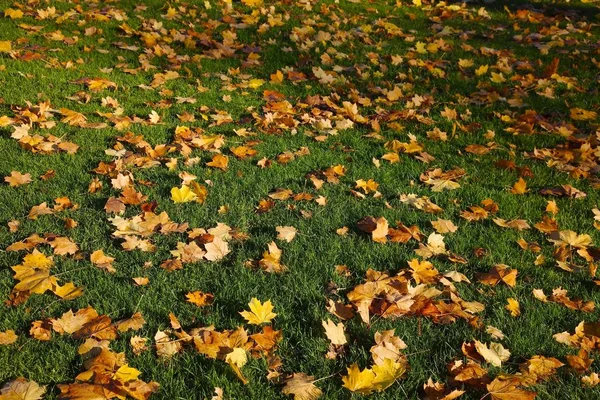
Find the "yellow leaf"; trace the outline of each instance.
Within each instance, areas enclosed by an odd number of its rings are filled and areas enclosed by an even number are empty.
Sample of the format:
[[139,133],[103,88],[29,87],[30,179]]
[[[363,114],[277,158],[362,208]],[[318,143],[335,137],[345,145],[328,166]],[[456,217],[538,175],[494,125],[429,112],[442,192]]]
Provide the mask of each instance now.
[[282,83],[284,79],[284,77],[283,73],[279,70],[277,70],[276,73],[270,75],[271,81],[271,83],[275,83],[274,84],[278,83]]
[[171,194],[172,200],[176,203],[182,203],[194,201],[197,199],[197,195],[191,190],[189,186],[183,184],[181,188],[173,187],[171,190]]
[[237,347],[232,350],[231,352],[226,355],[225,360],[229,365],[233,364],[241,368],[242,367],[247,363],[247,356],[246,352],[243,348]]
[[196,196],[195,201],[199,203],[203,203],[206,199],[208,192],[207,188],[203,185],[201,185],[196,182],[191,182],[191,189],[192,193]]
[[243,348],[237,347],[230,352],[226,355],[225,360],[230,366],[234,371],[240,380],[245,384],[249,383],[242,373],[240,368],[244,366],[247,362],[247,357],[246,352]]
[[405,363],[397,362],[392,359],[385,359],[381,365],[373,365],[373,372],[375,373],[375,377],[373,381],[373,385],[377,388],[378,391],[382,391],[390,386],[406,372]]
[[347,339],[344,330],[344,326],[341,322],[336,325],[330,318],[326,321],[322,321],[322,325],[325,330],[325,334],[332,344],[337,345],[343,345],[347,343]]
[[11,42],[9,41],[0,41],[0,53],[5,52],[10,52],[12,49]]
[[251,79],[248,83],[248,87],[253,88],[251,89],[256,89],[263,85],[265,82],[264,80],[260,79]]
[[376,376],[374,372],[370,369],[365,369],[361,372],[357,364],[353,364],[351,367],[347,368],[348,375],[343,377],[342,376],[343,386],[351,391],[360,393],[364,395],[369,394],[375,390],[373,382]]
[[503,361],[507,361],[510,356],[510,352],[498,343],[491,342],[489,346],[477,340],[474,341],[477,352],[489,363],[497,367],[500,367]]
[[53,291],[56,295],[66,300],[71,300],[81,296],[83,293],[83,289],[75,286],[73,282],[69,282],[63,286],[57,286]]
[[519,195],[525,194],[528,191],[526,182],[523,178],[519,178],[519,179],[513,186],[511,190],[511,193]]
[[40,252],[35,248],[31,254],[26,255],[23,259],[22,266],[30,268],[49,269],[53,263],[52,259]]
[[505,307],[511,314],[513,317],[517,317],[521,314],[519,302],[516,299],[512,298],[508,298],[507,300],[507,304]]
[[415,258],[408,262],[408,264],[412,271],[412,275],[414,280],[418,283],[434,283],[439,273],[437,269],[433,265],[431,262],[425,260],[421,261]]
[[214,295],[209,293],[204,293],[200,291],[196,291],[194,292],[190,292],[186,294],[187,301],[199,307],[210,305],[214,300]]
[[[13,343],[17,341],[18,337],[13,330],[8,330],[4,332],[0,332],[0,345],[8,345]],[[0,395],[0,399],[2,398]]]
[[258,7],[263,4],[263,0],[242,0],[242,3],[250,7]]
[[135,381],[141,373],[140,371],[125,364],[125,365],[120,366],[118,370],[114,373],[114,379],[122,383],[126,383],[130,381]]
[[476,75],[479,76],[486,74],[488,70],[489,66],[487,65],[483,65],[481,66],[475,70]]
[[257,298],[253,298],[248,304],[251,311],[243,311],[239,313],[251,324],[259,325],[265,323],[269,323],[277,314],[272,312],[273,308],[274,308],[270,300],[265,301],[267,302],[261,303]]
[[21,10],[11,9],[13,8],[8,8],[4,10],[4,13],[5,17],[8,17],[12,19],[19,19],[23,17],[25,15],[24,14]]

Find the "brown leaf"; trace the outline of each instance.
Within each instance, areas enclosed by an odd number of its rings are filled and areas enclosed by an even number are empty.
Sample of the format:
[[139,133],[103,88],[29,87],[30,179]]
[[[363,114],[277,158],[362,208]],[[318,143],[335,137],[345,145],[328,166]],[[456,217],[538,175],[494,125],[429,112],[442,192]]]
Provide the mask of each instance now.
[[503,380],[496,378],[486,386],[492,400],[531,400],[536,397],[536,393],[518,388],[518,381],[509,379]]
[[33,381],[27,381],[25,378],[21,377],[8,382],[0,389],[0,399],[5,400],[38,400],[42,399],[46,391],[46,386],[41,386],[37,383]]
[[285,380],[285,384],[282,390],[283,394],[294,396],[294,400],[315,400],[321,396],[322,392],[318,387],[314,385],[314,377],[302,373],[294,373],[291,377]]

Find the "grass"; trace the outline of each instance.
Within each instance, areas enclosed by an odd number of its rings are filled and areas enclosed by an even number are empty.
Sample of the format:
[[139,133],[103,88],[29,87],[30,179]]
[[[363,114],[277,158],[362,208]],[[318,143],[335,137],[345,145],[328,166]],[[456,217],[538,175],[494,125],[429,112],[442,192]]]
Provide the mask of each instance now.
[[[113,159],[104,153],[123,133],[113,128],[83,129],[60,122],[47,132],[80,145],[77,154],[38,155],[25,150],[11,137],[12,127],[0,128],[0,176],[8,176],[12,170],[31,173],[33,183],[16,188],[0,184],[0,245],[1,249],[32,234],[55,233],[72,238],[86,255],[98,249],[115,257],[116,274],[107,274],[84,259],[55,256],[55,273],[85,289],[83,297],[61,302],[52,294],[34,295],[20,307],[0,306],[0,331],[11,329],[21,336],[15,344],[0,347],[0,383],[22,376],[48,386],[48,399],[57,398],[56,383],[70,383],[83,368],[77,348],[81,341],[55,334],[50,342],[39,342],[27,336],[32,322],[90,305],[117,320],[140,310],[147,322],[140,332],[122,334],[110,347],[127,353],[129,364],[142,372],[142,379],[161,383],[155,399],[209,399],[215,387],[223,387],[227,399],[285,399],[280,386],[266,380],[266,360],[253,358],[243,369],[251,383],[243,386],[227,365],[188,350],[167,361],[158,360],[154,349],[134,357],[128,341],[134,335],[153,338],[157,330],[169,328],[169,313],[175,314],[185,327],[214,325],[218,329],[233,329],[244,323],[239,314],[252,297],[271,299],[278,315],[273,325],[284,334],[278,350],[284,373],[304,372],[317,378],[326,399],[359,398],[342,387],[341,377],[352,363],[368,367],[374,332],[391,329],[408,344],[409,373],[387,391],[370,396],[375,399],[417,398],[427,378],[447,382],[446,363],[461,356],[461,343],[475,339],[489,342],[490,336],[462,321],[447,325],[435,324],[425,318],[379,319],[367,326],[357,318],[345,323],[350,342],[344,355],[335,360],[325,359],[328,343],[320,323],[327,318],[326,298],[346,300],[345,294],[364,279],[367,269],[396,272],[414,257],[415,242],[378,244],[354,227],[367,214],[420,227],[428,236],[434,217],[400,203],[399,194],[414,193],[428,196],[445,210],[439,217],[452,220],[460,229],[445,239],[450,250],[469,259],[465,265],[435,259],[434,264],[442,272],[456,269],[469,277],[474,284],[456,284],[463,299],[485,303],[481,320],[502,330],[508,337],[502,342],[513,354],[505,367],[490,370],[491,375],[517,372],[519,363],[536,354],[562,359],[577,351],[554,341],[552,334],[573,330],[580,320],[597,321],[598,311],[587,314],[555,304],[543,304],[532,298],[531,289],[564,287],[572,297],[600,302],[600,293],[586,272],[567,273],[552,266],[552,245],[535,229],[519,232],[498,227],[490,220],[469,224],[458,213],[488,197],[500,204],[499,218],[527,220],[531,225],[541,220],[548,198],[539,194],[541,188],[569,184],[587,193],[584,199],[557,198],[559,228],[589,234],[598,245],[600,235],[593,225],[593,210],[600,198],[591,180],[574,179],[540,161],[523,157],[524,152],[565,143],[565,137],[538,129],[535,135],[512,135],[494,113],[522,112],[531,108],[552,121],[574,123],[583,135],[593,135],[598,122],[570,121],[569,108],[598,109],[598,65],[591,60],[597,53],[599,8],[589,3],[510,2],[510,11],[536,6],[547,16],[574,13],[573,20],[594,23],[587,32],[573,30],[553,40],[572,40],[542,53],[533,43],[517,42],[514,38],[555,24],[511,19],[501,3],[468,4],[463,10],[486,8],[491,19],[470,20],[451,10],[448,19],[432,21],[445,7],[431,9],[385,1],[341,2],[316,2],[308,12],[298,2],[266,2],[291,18],[260,35],[255,24],[236,31],[238,44],[260,47],[261,65],[243,68],[247,54],[239,50],[232,58],[192,60],[201,50],[172,44],[178,55],[190,55],[179,71],[183,77],[165,84],[172,96],[138,87],[151,82],[153,74],[175,66],[164,56],[150,60],[157,68],[128,75],[116,63],[137,69],[144,47],[138,37],[125,35],[116,19],[100,22],[78,14],[62,23],[27,15],[20,19],[0,18],[0,41],[11,41],[13,48],[41,54],[41,59],[27,62],[0,52],[1,115],[14,116],[10,106],[49,100],[55,110],[64,107],[85,113],[89,121],[102,122],[100,98],[110,95],[118,100],[126,115],[145,117],[154,109],[163,117],[161,126],[132,125],[129,129],[154,145],[171,142],[176,125],[196,126],[226,136],[225,148],[246,142],[232,131],[244,127],[258,133],[258,156],[248,161],[231,158],[227,172],[203,167],[213,154],[195,150],[202,162],[193,167],[134,169],[136,180],[148,180],[154,185],[138,188],[174,221],[208,229],[220,221],[250,234],[248,241],[231,245],[232,251],[222,262],[187,264],[182,271],[168,272],[158,267],[184,235],[154,236],[157,252],[123,251],[103,208],[108,197],[118,195],[104,176],[104,189],[91,195],[87,189],[99,162]],[[295,134],[267,135],[255,129],[249,108],[262,115],[264,89],[280,91],[302,113],[298,106],[308,95],[337,93],[341,99],[353,102],[351,90],[374,101],[378,90],[403,83],[400,73],[414,86],[414,94],[434,96],[428,115],[436,122],[431,127],[409,119],[400,133],[382,122],[381,136],[407,142],[407,134],[415,134],[435,160],[430,166],[404,154],[399,163],[374,165],[371,158],[386,154],[382,141],[364,137],[374,129],[358,124],[320,143],[304,133],[316,130],[302,124]],[[460,72],[458,59],[472,59],[475,65],[495,65],[499,57],[465,51],[460,44],[504,50],[510,61],[530,62],[535,77],[557,56],[560,75],[576,78],[580,92],[557,83],[554,100],[529,91],[524,109],[512,108],[504,101],[473,106],[459,100],[477,91],[478,82],[489,80]],[[198,9],[197,18],[179,12],[181,19],[165,20],[168,3],[146,0],[147,9],[133,11],[138,2],[123,0],[104,4],[80,3],[82,10],[108,6],[127,13],[127,24],[136,30],[155,18],[168,30],[185,28],[187,21],[219,42],[229,26],[222,21],[221,2],[212,1],[209,11],[196,1],[188,9]],[[333,63],[341,66],[348,84],[330,87],[317,81],[269,83],[269,75],[291,67],[312,77],[311,66],[322,66],[320,56],[331,47],[346,55]],[[556,376],[534,388],[541,399],[592,399],[600,397],[598,388],[585,388],[576,374],[564,366]],[[300,234],[290,243],[278,243],[289,271],[279,276],[246,269],[245,261],[260,258],[280,225],[294,225]],[[176,204],[170,200],[170,188],[181,184],[177,174],[183,170],[212,182],[205,204]],[[435,193],[419,181],[419,175],[430,167],[464,168],[467,173],[458,190]],[[435,126],[450,133],[454,124],[439,115],[445,106],[471,113],[471,121],[481,124],[471,133],[460,132],[445,143],[428,139],[426,133]],[[269,213],[255,213],[257,203],[278,187],[326,196],[327,207],[307,202],[279,202]],[[454,49],[430,54],[409,53],[417,41],[432,41],[436,22],[468,33],[466,41],[453,34],[444,38]],[[489,288],[475,281],[476,272],[486,272],[497,262],[519,269],[518,286]],[[308,22],[312,17],[315,31],[328,31],[342,43],[323,42],[306,51],[288,37],[294,28]],[[104,76],[118,84],[118,90],[93,93],[90,103],[80,104],[67,98],[86,89],[74,80]],[[532,171],[528,195],[516,196],[508,191],[518,178],[515,172],[495,168],[494,161],[509,158]],[[348,169],[340,184],[315,191],[306,174],[341,163]],[[1,251],[0,256],[0,299],[6,300],[15,284],[11,266],[21,263],[22,253]],[[80,208],[30,220],[26,217],[31,207],[66,195]],[[258,89],[224,90],[232,67],[267,82]],[[359,178],[378,181],[382,198],[357,199],[348,192]],[[261,170],[255,161],[307,146],[311,154]],[[463,151],[468,144],[486,144],[485,132],[493,129],[499,149],[480,157]],[[216,304],[205,310],[185,302],[185,293],[196,290],[214,293]],[[535,255],[524,251],[515,243],[520,237],[540,243],[549,262],[535,267]],[[412,58],[447,63],[443,79],[407,61]],[[235,122],[212,128],[200,115],[227,110]],[[359,108],[362,115],[374,117],[380,108],[404,110],[405,100]],[[385,34],[375,26],[381,20],[394,23],[415,40]],[[196,104],[176,104],[161,110],[151,103],[176,96],[197,98]],[[515,319],[503,308],[508,297],[519,299],[523,313]],[[509,97],[522,88],[518,81],[490,84]],[[72,45],[49,39],[48,34],[57,30],[78,40]],[[76,2],[54,1],[58,15],[75,8]],[[187,111],[196,115],[196,123],[182,123],[176,116]],[[75,62],[73,68],[51,68],[52,59]],[[137,288],[130,278],[147,275],[151,284]],[[352,275],[344,278],[334,271],[337,264],[347,265]],[[43,26],[39,33],[27,33],[20,23]],[[74,230],[65,229],[63,219],[69,217],[80,223]],[[18,231],[12,234],[6,224],[15,218],[22,223]],[[114,41],[141,47],[136,51],[118,49]],[[252,9],[234,1],[235,12],[250,14]],[[51,168],[57,175],[46,182],[37,178]],[[396,67],[387,56],[400,54],[405,60]],[[211,18],[222,23],[215,30],[203,25]],[[489,250],[481,259],[472,254],[478,246]],[[84,36],[87,27],[102,29],[102,34]],[[352,228],[346,237],[334,232],[343,225]],[[560,17],[555,23],[563,30],[572,22]],[[463,398],[480,398],[486,392],[470,391]],[[140,213],[139,207],[128,206],[127,217]],[[0,8],[17,7],[8,1],[0,0]],[[332,283],[340,289],[336,295],[328,293]],[[320,12],[326,6],[340,18]],[[223,215],[216,211],[225,204],[230,210]],[[312,212],[312,218],[302,218],[301,210]],[[197,79],[208,91],[197,91]],[[361,79],[356,68],[371,75]],[[231,94],[231,102],[223,102],[223,94]],[[268,21],[262,14],[259,25]]]

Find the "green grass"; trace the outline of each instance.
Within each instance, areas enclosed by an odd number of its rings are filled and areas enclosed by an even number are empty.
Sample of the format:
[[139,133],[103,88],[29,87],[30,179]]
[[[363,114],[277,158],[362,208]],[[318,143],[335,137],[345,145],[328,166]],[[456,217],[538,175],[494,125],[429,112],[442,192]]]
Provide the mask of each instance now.
[[[511,19],[500,2],[467,5],[465,15],[474,16],[484,6],[492,19],[470,21],[454,11],[437,22],[443,8],[420,8],[388,1],[317,1],[309,12],[294,2],[266,2],[291,18],[261,34],[256,27],[268,21],[263,14],[258,25],[236,30],[222,21],[221,2],[210,0],[210,11],[200,2],[190,2],[188,9],[197,9],[197,18],[182,14],[180,19],[164,20],[168,5],[161,1],[146,1],[147,10],[133,11],[138,2],[122,0],[98,6],[123,10],[131,27],[138,30],[154,18],[167,29],[186,29],[191,21],[197,30],[220,42],[226,29],[236,31],[239,45],[260,46],[261,65],[243,68],[248,53],[238,50],[232,58],[192,60],[204,48],[187,49],[180,43],[170,44],[178,55],[191,57],[179,65],[181,78],[164,84],[176,96],[197,98],[196,104],[175,104],[163,110],[152,104],[163,99],[158,90],[143,90],[155,74],[178,66],[164,56],[150,59],[156,69],[127,74],[116,63],[137,69],[144,46],[137,36],[124,35],[118,20],[99,22],[77,13],[67,21],[0,18],[0,41],[11,41],[13,50],[40,53],[41,60],[23,61],[0,52],[0,115],[15,116],[10,107],[47,100],[57,110],[63,107],[83,112],[91,122],[103,122],[101,97],[116,97],[126,115],[144,118],[154,109],[163,117],[161,126],[132,125],[128,130],[141,135],[152,145],[172,142],[176,125],[194,126],[226,137],[223,153],[231,157],[227,172],[204,167],[213,153],[193,151],[203,162],[191,167],[183,167],[182,156],[175,172],[164,167],[132,170],[136,179],[154,182],[154,186],[135,186],[176,222],[209,229],[220,221],[251,235],[247,242],[230,244],[232,251],[222,262],[186,264],[182,271],[168,272],[158,266],[186,235],[152,236],[157,252],[123,251],[103,208],[108,197],[119,195],[103,176],[104,189],[91,195],[86,191],[99,161],[112,161],[104,152],[124,133],[113,129],[82,129],[59,122],[49,131],[33,128],[32,133],[49,133],[80,145],[77,154],[38,155],[21,148],[11,136],[13,127],[0,128],[0,177],[14,170],[31,173],[33,183],[15,188],[0,184],[0,249],[35,233],[54,233],[70,237],[86,256],[82,259],[55,255],[54,273],[84,288],[84,295],[72,301],[58,301],[54,294],[35,295],[18,307],[0,306],[0,331],[11,329],[21,336],[15,344],[0,347],[0,383],[22,376],[48,386],[48,399],[57,398],[56,383],[71,383],[84,366],[76,349],[82,341],[55,334],[50,342],[38,342],[28,335],[32,322],[90,305],[117,321],[140,310],[147,322],[140,332],[122,334],[110,347],[126,353],[130,365],[142,371],[141,379],[161,383],[156,399],[205,399],[219,386],[230,399],[281,399],[281,387],[266,380],[266,360],[253,358],[243,370],[251,383],[243,385],[224,362],[209,359],[189,349],[167,361],[158,360],[154,348],[135,357],[128,342],[134,334],[152,339],[157,330],[169,328],[169,313],[175,314],[185,327],[214,325],[219,330],[236,328],[245,322],[239,314],[253,297],[273,302],[277,316],[273,326],[284,334],[277,353],[283,361],[282,373],[304,372],[322,380],[318,384],[327,399],[360,398],[342,387],[341,377],[352,363],[368,367],[374,332],[391,329],[406,342],[410,372],[387,391],[370,396],[375,399],[417,398],[427,378],[447,382],[446,363],[462,357],[461,343],[475,339],[490,342],[490,336],[462,321],[447,325],[435,324],[425,318],[375,319],[369,327],[356,318],[345,323],[350,340],[345,353],[336,360],[325,359],[328,343],[320,322],[332,316],[326,311],[326,298],[346,300],[346,293],[364,281],[368,268],[395,273],[415,257],[416,242],[377,244],[354,227],[367,214],[420,227],[427,236],[433,231],[429,222],[437,218],[401,204],[399,194],[415,193],[428,196],[445,210],[439,217],[453,220],[459,231],[446,236],[447,248],[469,260],[463,265],[437,259],[432,262],[442,272],[457,269],[474,282],[456,285],[463,299],[485,303],[481,320],[502,330],[507,336],[503,343],[513,355],[502,369],[490,369],[490,375],[518,372],[518,364],[535,354],[562,359],[578,351],[554,341],[552,334],[573,330],[580,321],[596,322],[599,311],[587,314],[555,304],[543,304],[533,298],[531,289],[567,288],[571,297],[600,302],[600,293],[587,272],[565,273],[552,263],[552,244],[536,229],[519,232],[498,227],[490,220],[468,223],[459,212],[490,197],[500,205],[499,218],[524,219],[532,225],[541,220],[548,198],[538,194],[541,188],[570,184],[588,193],[585,199],[557,198],[559,228],[589,234],[598,245],[600,235],[594,227],[592,209],[598,206],[600,195],[591,180],[577,179],[522,154],[565,143],[565,138],[536,127],[536,135],[512,135],[497,115],[534,110],[554,123],[574,123],[582,137],[594,136],[599,121],[571,121],[570,107],[599,111],[598,72],[599,9],[591,3],[510,2],[510,11],[532,6],[557,20],[538,23]],[[383,160],[379,169],[371,161],[386,153],[382,141],[364,137],[374,130],[366,123],[319,142],[305,134],[316,129],[302,123],[294,134],[267,135],[255,128],[249,107],[263,115],[264,89],[282,92],[300,115],[311,110],[298,107],[308,95],[337,93],[337,104],[368,96],[374,103],[359,112],[371,120],[388,110],[402,110],[413,94],[434,96],[427,113],[435,122],[430,127],[414,120],[400,121],[405,130],[397,132],[382,120],[382,137],[404,141],[413,133],[435,159],[429,166],[405,154],[396,165]],[[560,59],[558,74],[576,78],[580,92],[555,83],[555,99],[540,96],[517,81],[491,83],[488,76],[500,57],[462,50],[461,44],[505,51],[510,63],[530,61],[533,70],[503,75],[532,74],[538,79],[555,56]],[[541,399],[598,399],[600,389],[583,387],[578,376],[566,365],[551,379],[533,388]],[[416,41],[434,41],[435,23],[469,32],[465,41],[456,34],[443,37],[453,50],[413,55],[417,59],[445,63],[445,79],[434,76],[423,67],[408,64]],[[277,241],[289,272],[279,275],[249,270],[244,262],[260,259],[280,225],[293,225],[300,232],[291,243]],[[178,173],[184,170],[212,183],[205,204],[171,202],[169,189],[180,184]],[[419,174],[430,168],[464,168],[467,173],[458,190],[435,193],[419,181]],[[553,39],[569,41],[544,53],[531,44],[514,39],[556,25],[561,29],[580,22],[593,23],[587,31],[572,30]],[[470,122],[481,124],[471,134],[460,131],[446,142],[428,140],[426,132],[436,127],[451,134],[454,125],[439,115],[447,107],[471,113]],[[273,211],[256,214],[257,203],[278,187],[327,197],[326,208],[311,202],[277,201]],[[347,55],[333,62],[343,68],[346,85],[320,85],[311,67],[333,68],[321,63],[321,56],[329,47]],[[517,287],[488,287],[476,282],[476,272],[487,272],[497,262],[519,269]],[[513,109],[504,101],[474,106],[460,100],[476,92],[481,81],[508,98],[521,93],[527,106]],[[329,32],[341,42],[316,43],[308,50],[290,40],[290,33],[312,17],[315,31]],[[21,263],[23,253],[0,251],[0,300],[6,300],[15,284],[11,266]],[[244,127],[258,133],[258,155],[250,160],[236,160],[227,149],[246,142],[232,131]],[[118,89],[91,93],[90,103],[80,104],[67,98],[87,89],[74,80],[102,76],[118,84]],[[510,158],[535,174],[527,182],[530,193],[517,197],[508,190],[519,179],[516,172],[495,168],[494,161]],[[67,195],[79,208],[32,220],[26,218],[31,207]],[[317,192],[306,175],[341,163],[348,169],[339,185],[326,184]],[[242,82],[228,72],[231,67],[267,83],[257,89],[227,91],[221,74]],[[349,191],[358,179],[378,181],[382,198],[356,199]],[[255,162],[306,146],[311,154],[261,170]],[[389,105],[375,102],[382,89],[412,83],[406,98]],[[114,275],[93,267],[87,255],[98,249],[116,258]],[[269,75],[286,67],[305,73],[310,81],[271,84]],[[480,157],[463,151],[468,144],[487,144],[486,130],[495,130],[498,149]],[[185,294],[196,289],[215,294],[215,305],[203,310],[185,301]],[[548,260],[544,266],[534,266],[535,254],[522,251],[516,242],[520,237],[540,243]],[[200,116],[219,110],[230,112],[234,122],[213,128]],[[79,6],[87,13],[94,3],[54,1],[58,15]],[[376,23],[393,22],[415,41],[386,34]],[[520,300],[522,316],[513,319],[504,308],[508,296]],[[79,40],[71,45],[48,39],[47,34],[58,30]],[[73,68],[48,68],[49,59],[75,62]],[[473,59],[475,66],[463,75],[457,65],[459,59]],[[181,123],[176,116],[186,111],[196,115],[196,123]],[[347,279],[334,272],[336,264],[346,264],[352,273]],[[137,288],[130,278],[147,275],[150,285]],[[483,77],[474,76],[473,69],[488,63],[491,71]],[[17,233],[10,233],[6,223],[17,218],[22,223]],[[252,9],[234,1],[234,13],[249,14]],[[21,24],[44,26],[39,33],[28,34]],[[138,52],[118,49],[113,42],[139,46]],[[83,30],[94,25],[104,33],[88,37]],[[68,231],[62,219],[70,217],[80,224]],[[479,399],[486,392],[470,390],[463,398]],[[47,182],[38,178],[50,168],[57,174]],[[388,70],[377,76],[380,67],[370,61],[370,53]],[[335,231],[344,225],[351,228],[347,237],[338,236]],[[472,251],[482,246],[489,254],[477,259]],[[140,207],[128,206],[126,217],[140,214]],[[389,56],[400,55],[405,61],[394,67]],[[17,7],[7,0],[0,0],[0,8]],[[340,289],[336,295],[327,293],[332,282]],[[373,26],[373,33],[358,34],[359,30]],[[224,204],[230,208],[224,215],[216,211]],[[301,210],[313,212],[312,218],[302,218]],[[357,73],[357,68],[372,75],[363,79]],[[210,90],[199,93],[196,80]],[[337,18],[320,10],[328,6]],[[538,43],[551,42],[549,34]],[[232,102],[221,100],[230,93]],[[108,74],[100,68],[115,68]],[[595,362],[590,371],[600,371]]]

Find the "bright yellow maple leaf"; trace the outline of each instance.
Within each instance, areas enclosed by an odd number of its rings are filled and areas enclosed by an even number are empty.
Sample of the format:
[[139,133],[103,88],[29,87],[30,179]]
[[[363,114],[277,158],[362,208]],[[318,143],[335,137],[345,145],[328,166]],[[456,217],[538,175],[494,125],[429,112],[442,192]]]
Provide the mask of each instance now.
[[239,313],[251,324],[259,325],[264,323],[268,323],[278,315],[272,312],[273,308],[274,308],[270,300],[268,300],[262,303],[256,298],[252,298],[249,304],[250,311],[243,311]]
[[343,386],[351,391],[360,393],[364,395],[369,394],[375,390],[373,382],[376,376],[373,370],[367,368],[361,371],[356,363],[350,366],[352,367],[347,368],[348,375],[343,377],[342,376]]
[[194,201],[197,199],[197,195],[191,190],[189,186],[185,185],[182,185],[181,188],[173,187],[171,190],[171,196],[172,200],[176,203],[182,203]]
[[377,388],[378,391],[382,391],[390,386],[406,372],[406,367],[403,363],[394,361],[393,359],[385,359],[381,365],[373,365],[373,372],[375,373],[375,377],[373,381],[373,385]]
[[251,79],[248,83],[248,87],[254,89],[256,89],[263,85],[265,82],[264,80],[260,79]]

